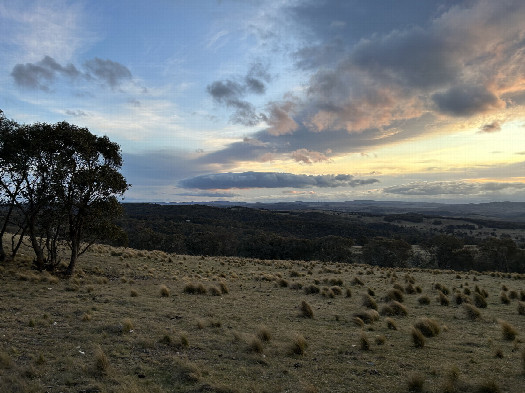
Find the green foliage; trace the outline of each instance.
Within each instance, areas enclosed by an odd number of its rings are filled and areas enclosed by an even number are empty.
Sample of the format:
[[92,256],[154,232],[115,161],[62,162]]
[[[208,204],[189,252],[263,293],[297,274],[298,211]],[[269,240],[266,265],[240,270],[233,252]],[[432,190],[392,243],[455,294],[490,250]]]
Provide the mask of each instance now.
[[72,276],[77,258],[97,240],[112,238],[122,234],[112,221],[122,213],[118,199],[129,187],[121,173],[122,159],[120,147],[105,136],[98,137],[90,133],[88,129],[75,126],[65,122],[53,124],[39,123],[21,126],[6,120],[0,113],[0,194],[10,210],[9,214],[16,211],[21,234],[27,232],[36,256],[35,265],[40,270],[53,270],[60,261],[59,251],[61,241],[66,241],[70,249],[69,263],[66,274]]

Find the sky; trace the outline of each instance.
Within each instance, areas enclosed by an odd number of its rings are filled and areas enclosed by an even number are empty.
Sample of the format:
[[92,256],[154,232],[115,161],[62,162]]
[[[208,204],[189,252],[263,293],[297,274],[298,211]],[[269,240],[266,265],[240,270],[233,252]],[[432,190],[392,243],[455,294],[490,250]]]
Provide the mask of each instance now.
[[463,203],[525,200],[525,4],[520,0],[477,1],[431,0],[345,0],[162,0],[134,1],[0,0],[0,108],[6,116],[22,124],[67,121],[120,144],[124,160],[122,171],[131,185],[124,201],[179,202],[223,200],[255,202],[302,201],[341,201],[361,199]]

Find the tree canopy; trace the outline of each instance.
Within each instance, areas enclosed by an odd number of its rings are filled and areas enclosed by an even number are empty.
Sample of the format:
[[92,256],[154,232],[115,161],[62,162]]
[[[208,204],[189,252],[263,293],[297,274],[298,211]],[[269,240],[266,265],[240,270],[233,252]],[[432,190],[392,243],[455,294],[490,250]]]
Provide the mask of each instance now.
[[[1,112],[0,117],[0,195],[5,212],[3,226],[4,230],[16,215],[20,234],[27,234],[35,253],[35,264],[38,269],[54,270],[60,261],[58,255],[59,245],[65,242],[71,251],[66,274],[72,275],[78,257],[95,241],[116,234],[117,228],[112,221],[122,213],[118,200],[129,187],[121,171],[122,157],[119,145],[104,136],[100,137],[93,134],[87,129],[64,122],[54,124],[38,123],[22,126],[8,119]],[[2,242],[2,255],[5,259],[6,253]]]

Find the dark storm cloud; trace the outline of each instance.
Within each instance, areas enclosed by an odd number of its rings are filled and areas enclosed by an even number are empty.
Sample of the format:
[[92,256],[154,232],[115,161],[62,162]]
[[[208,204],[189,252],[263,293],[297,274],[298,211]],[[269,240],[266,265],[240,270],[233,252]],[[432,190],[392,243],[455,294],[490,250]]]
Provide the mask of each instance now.
[[260,114],[256,113],[256,109],[251,103],[244,99],[245,95],[252,93],[252,94],[263,95],[266,91],[266,84],[272,79],[268,71],[268,67],[261,63],[254,63],[250,68],[246,76],[239,81],[229,79],[213,82],[207,86],[207,91],[215,101],[230,108],[234,109],[234,113],[231,116],[232,123],[253,126],[259,123],[264,117]]
[[49,90],[49,85],[55,81],[58,76],[64,76],[72,79],[81,75],[74,65],[70,64],[63,66],[58,63],[52,58],[46,55],[42,60],[36,63],[16,64],[12,70],[11,75],[17,85],[22,87],[47,91]]
[[455,116],[467,116],[485,112],[495,109],[500,109],[506,105],[493,93],[483,86],[472,86],[464,85],[462,86],[455,86],[442,93],[436,93],[432,95],[432,99],[437,105],[440,111]]
[[84,71],[80,71],[73,64],[61,65],[54,59],[49,56],[45,56],[41,61],[34,63],[16,64],[13,68],[11,75],[17,85],[21,87],[46,91],[50,91],[51,85],[60,77],[66,77],[69,81],[81,78],[88,81],[97,81],[114,89],[120,86],[123,82],[132,80],[132,75],[128,68],[121,64],[110,60],[104,60],[97,58],[85,62],[84,67]]
[[445,182],[418,182],[384,188],[383,192],[390,194],[403,195],[429,196],[448,195],[471,195],[484,194],[488,192],[496,192],[518,190],[525,190],[525,184],[516,182],[498,182],[476,183],[472,183],[461,181],[449,181]]
[[245,172],[243,173],[223,173],[204,175],[198,176],[180,181],[179,185],[184,188],[203,189],[225,189],[272,188],[295,188],[318,187],[324,188],[347,187],[355,187],[363,185],[377,183],[378,179],[356,179],[351,175],[342,174],[336,175],[297,175],[289,173],[267,172]]
[[501,131],[501,126],[500,122],[496,121],[493,122],[488,124],[483,125],[480,129],[479,132],[482,133],[488,133],[497,132]]
[[132,74],[128,68],[121,64],[108,59],[104,60],[97,57],[91,60],[86,61],[84,65],[88,72],[113,89],[117,88],[122,82],[132,80]]

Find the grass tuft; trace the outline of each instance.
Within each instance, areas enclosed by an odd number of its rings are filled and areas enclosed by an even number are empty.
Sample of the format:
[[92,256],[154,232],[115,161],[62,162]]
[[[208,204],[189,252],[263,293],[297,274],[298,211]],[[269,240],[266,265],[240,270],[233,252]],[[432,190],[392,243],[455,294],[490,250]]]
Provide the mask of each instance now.
[[370,342],[365,332],[361,330],[360,335],[359,342],[361,350],[366,351],[370,350]]
[[368,294],[364,294],[362,298],[362,306],[367,308],[377,310],[378,307],[376,301]]
[[301,303],[300,307],[301,315],[302,316],[306,318],[312,319],[314,318],[314,314],[312,309],[310,305],[305,301],[303,300]]
[[519,301],[517,306],[517,310],[519,315],[525,315],[525,302]]
[[417,374],[411,374],[408,378],[407,383],[408,391],[411,392],[416,393],[420,393],[424,391],[423,389],[425,380],[423,375],[419,373],[415,373]]
[[108,373],[110,365],[109,360],[104,352],[100,346],[97,346],[95,350],[94,357],[94,366],[95,370],[98,374],[105,375]]
[[161,297],[169,297],[170,295],[170,291],[168,287],[166,285],[162,284],[160,287],[160,293]]
[[414,325],[414,327],[420,331],[425,337],[433,337],[437,336],[440,332],[441,330],[439,325],[438,322],[433,319],[427,318],[420,318]]
[[303,335],[297,334],[292,341],[290,348],[290,354],[297,355],[302,355],[304,354],[306,350],[308,345]]
[[516,328],[509,323],[503,320],[499,320],[498,322],[500,325],[502,331],[502,335],[505,340],[511,341],[515,339],[518,334],[518,332]]
[[481,313],[479,309],[473,305],[466,303],[462,303],[462,308],[467,318],[471,320],[477,320],[481,318]]
[[393,330],[398,330],[396,322],[391,318],[386,318],[385,321],[387,325],[388,329]]
[[258,329],[256,334],[257,338],[263,342],[269,342],[271,339],[272,338],[270,330],[265,326],[260,326]]
[[415,327],[411,327],[411,335],[413,343],[416,348],[423,348],[425,345],[425,338],[423,334],[420,330]]

